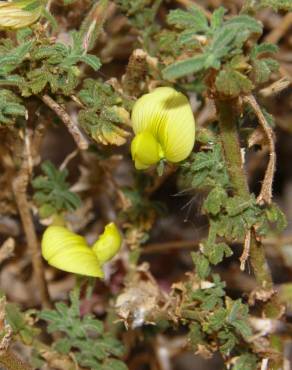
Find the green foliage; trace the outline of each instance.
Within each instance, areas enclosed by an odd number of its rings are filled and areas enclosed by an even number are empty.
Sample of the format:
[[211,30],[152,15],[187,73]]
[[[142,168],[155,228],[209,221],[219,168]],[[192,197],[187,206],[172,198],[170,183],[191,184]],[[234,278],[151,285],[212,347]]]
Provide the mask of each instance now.
[[108,84],[96,81],[92,79],[87,79],[84,83],[83,88],[78,95],[81,101],[84,105],[84,109],[80,110],[78,118],[81,125],[90,136],[95,140],[105,145],[109,144],[120,145],[124,144],[129,133],[119,126],[123,124],[127,124],[128,116],[127,111],[123,108],[121,106],[124,102],[120,95],[114,91],[112,87]]
[[6,303],[5,307],[5,311],[6,319],[8,323],[11,327],[13,331],[13,333],[19,335],[21,339],[24,343],[28,345],[32,343],[35,337],[39,334],[40,330],[29,325],[27,321],[28,317],[26,318],[24,314],[20,310],[19,305],[12,303]]
[[77,66],[78,63],[82,62],[97,70],[100,68],[101,64],[98,58],[93,55],[86,54],[83,47],[83,40],[80,33],[76,32],[72,32],[72,45],[67,45],[60,43],[48,43],[41,46],[35,47],[31,54],[31,60],[36,62],[41,65],[37,68],[34,68],[27,73],[27,80],[26,85],[22,92],[23,96],[29,96],[33,94],[38,94],[44,90],[48,84],[53,93],[60,91],[66,95],[70,94],[77,85],[79,81],[80,70]]
[[183,183],[186,188],[190,186],[198,189],[215,187],[218,183],[224,188],[229,185],[229,179],[226,168],[223,158],[221,146],[219,143],[210,143],[207,148],[205,148],[201,151],[195,154],[191,154],[191,155],[181,166],[181,175],[180,179]]
[[105,331],[102,321],[95,319],[92,315],[87,314],[82,317],[80,315],[80,310],[79,291],[73,291],[70,295],[71,306],[68,306],[61,302],[57,302],[55,310],[44,310],[38,316],[49,323],[48,328],[49,333],[61,332],[64,336],[56,341],[54,346],[57,351],[63,354],[67,354],[72,350],[79,365],[87,367],[93,370],[107,370],[111,369],[118,370],[127,370],[126,364],[116,358],[122,357],[124,353],[124,349],[121,343],[109,332]]
[[[209,224],[208,234],[199,244],[199,250],[191,254],[195,268],[183,280],[175,284],[170,294],[161,291],[144,264],[140,270],[136,265],[141,252],[141,246],[148,238],[157,217],[165,208],[151,196],[157,185],[156,172],[137,175],[135,184],[128,188],[115,188],[122,207],[119,218],[126,244],[131,248],[129,262],[117,270],[117,277],[108,282],[105,295],[117,292],[120,277],[125,288],[119,313],[126,320],[145,311],[144,304],[149,304],[156,334],[162,330],[161,322],[168,320],[167,327],[182,326],[189,329],[188,337],[194,352],[209,354],[220,351],[225,362],[235,370],[253,370],[258,367],[260,356],[275,355],[268,346],[269,335],[265,335],[264,347],[256,347],[252,341],[253,335],[249,322],[248,306],[240,299],[232,299],[227,295],[225,282],[212,272],[213,267],[232,255],[231,243],[242,243],[248,231],[252,230],[259,239],[280,231],[286,226],[285,216],[275,204],[259,205],[254,195],[239,196],[232,185],[225,160],[228,154],[218,137],[218,126],[215,119],[210,130],[201,128],[197,131],[195,152],[179,166],[178,175],[180,187],[195,193],[201,192],[205,196],[201,210]],[[119,46],[125,30],[132,27],[129,33],[135,40],[132,50],[139,44],[147,53],[148,74],[143,76],[143,92],[152,87],[170,85],[166,81],[192,76],[178,81],[179,89],[186,92],[196,92],[199,101],[205,97],[233,101],[250,93],[260,85],[266,83],[278,68],[278,63],[273,59],[278,47],[267,43],[257,44],[264,28],[261,23],[245,13],[269,6],[276,10],[291,8],[291,0],[247,0],[241,14],[225,16],[226,10],[220,6],[209,18],[198,6],[192,6],[186,11],[181,9],[171,10],[167,18],[169,29],[162,29],[164,12],[168,5],[160,0],[117,0],[116,4],[129,22],[118,34],[109,32],[108,44],[102,53],[109,60]],[[45,94],[55,95],[56,101],[66,109],[66,103],[73,103],[79,124],[93,140],[104,145],[125,145],[130,134],[126,126],[131,126],[129,115],[133,102],[126,94],[125,79],[121,78],[115,85],[96,79],[92,72],[100,69],[101,63],[98,57],[87,53],[93,48],[106,17],[107,0],[101,0],[93,4],[91,11],[75,32],[71,32],[72,41],[68,43],[56,41],[57,20],[49,13],[44,14],[52,26],[41,24],[17,31],[13,37],[0,39],[0,122],[2,130],[9,126],[9,133],[23,123],[29,107],[34,115],[36,103]],[[73,356],[80,367],[96,370],[127,370],[126,364],[121,360],[125,354],[123,345],[117,338],[117,327],[110,323],[109,314],[104,322],[89,314],[82,315],[79,291],[70,294],[70,303],[57,302],[54,310],[43,310],[38,316],[47,322],[47,332],[60,334],[57,340],[52,335],[52,347],[65,358]],[[70,189],[67,170],[59,170],[50,161],[42,163],[42,174],[33,179],[34,199],[42,218],[77,209],[82,202]],[[34,318],[28,312],[23,315],[15,304],[6,304],[6,319],[16,336],[36,351],[42,348],[35,346],[39,332],[29,324]],[[238,123],[250,121],[250,126],[258,121],[254,114],[243,105],[243,116]],[[126,155],[125,163],[130,159],[126,146],[125,151],[110,148],[105,153]],[[263,109],[267,121],[273,126],[273,118]],[[110,310],[105,298],[103,307],[105,313]],[[160,5],[159,22],[154,22]],[[34,130],[35,125],[29,120],[29,130]],[[74,0],[64,0],[65,5],[73,4]],[[139,332],[142,338],[145,327],[141,327]],[[162,172],[163,160],[157,170]],[[161,317],[154,317],[161,310]],[[74,23],[80,17],[74,15]],[[260,306],[252,314],[260,312]],[[36,113],[42,117],[40,108]],[[132,174],[128,184],[132,184]]]
[[1,39],[2,43],[0,46],[0,74],[1,80],[6,78],[9,74],[17,69],[28,56],[28,54],[31,50],[33,46],[33,42],[31,40],[17,46],[15,48],[10,40]]
[[41,167],[44,174],[36,177],[32,182],[32,184],[35,190],[34,199],[39,207],[40,217],[45,218],[57,213],[65,211],[72,211],[78,208],[81,203],[80,198],[74,193],[69,190],[69,185],[66,181],[66,177],[68,176],[68,171],[65,169],[61,171],[56,168],[50,161],[44,161]]
[[[95,70],[99,69],[101,64],[98,58],[94,55],[86,54],[83,45],[83,41],[82,34],[75,31],[71,33],[72,39],[72,44],[68,45],[45,38],[40,40],[28,33],[18,33],[18,41],[20,45],[15,47],[11,42],[8,44],[2,40],[2,45],[0,48],[0,85],[16,85],[19,89],[22,95],[26,97],[41,93],[48,86],[53,93],[60,92],[68,96],[79,82],[79,77],[81,73],[78,67],[78,63],[85,63]],[[23,42],[29,36],[30,40]]]
[[243,72],[246,72],[248,66],[245,62],[244,58],[240,56],[235,56],[230,62],[225,65],[223,69],[219,72],[216,78],[215,84],[218,91],[219,92],[231,97],[235,97],[241,94],[247,94],[251,92],[254,87],[253,83],[251,81]]
[[270,7],[273,9],[278,11],[279,10],[292,11],[292,5],[290,0],[261,0],[259,5],[263,8],[264,7]]
[[[189,338],[194,350],[198,350],[198,346],[203,347],[205,351],[214,350],[214,345],[218,347],[222,353],[226,355],[235,349],[235,347],[241,343],[242,338],[248,339],[253,334],[248,323],[248,306],[242,303],[241,299],[233,300],[226,296],[225,285],[220,279],[219,275],[213,275],[210,282],[202,281],[198,282],[196,277],[191,274],[190,280],[185,283],[185,298],[182,309],[182,316],[189,326]],[[193,258],[197,268],[199,259],[203,261],[201,254],[193,254]],[[248,347],[242,348],[248,351]]]
[[195,266],[196,268],[196,273],[198,274],[199,278],[203,279],[207,277],[210,273],[211,272],[210,265],[208,259],[201,254],[202,253],[197,253],[193,252],[192,254],[192,258]]
[[276,45],[268,43],[262,43],[262,44],[254,46],[251,51],[251,59],[253,70],[254,80],[256,84],[264,83],[268,81],[272,72],[278,71],[279,66],[278,62],[271,58],[268,58],[267,55],[276,53],[278,49]]
[[246,0],[244,4],[244,9],[247,10],[259,10],[263,8],[271,8],[276,11],[284,10],[285,11],[292,11],[292,5],[291,0]]
[[[231,186],[224,159],[220,143],[208,131],[204,131],[203,135],[199,133],[199,139],[207,144],[203,146],[201,151],[190,156],[181,166],[180,180],[180,185],[186,188],[191,188],[209,191],[203,203],[202,210],[208,216],[210,226],[208,236],[202,244],[202,251],[204,256],[198,256],[195,263],[197,272],[200,278],[206,278],[210,272],[207,266],[207,261],[212,264],[219,264],[224,258],[232,255],[232,249],[226,244],[235,241],[243,241],[246,234],[252,227],[256,229],[258,235],[265,236],[273,230],[278,233],[282,231],[286,226],[286,220],[284,215],[280,209],[274,204],[265,206],[258,205],[254,196],[252,194],[248,199],[235,195],[230,194]],[[225,241],[221,241],[223,237]]]
[[236,362],[232,369],[235,370],[253,370],[255,369],[257,364],[257,360],[256,356],[252,354],[247,353],[242,355],[236,360]]
[[142,37],[144,45],[147,49],[151,47],[150,43],[151,37],[157,33],[160,27],[154,20],[160,4],[162,0],[117,0],[117,4],[119,5],[121,9],[126,15],[128,20],[131,24],[134,27],[139,31]]
[[27,113],[26,108],[21,104],[22,102],[20,98],[16,96],[13,92],[10,91],[5,89],[1,89],[0,92],[0,124],[7,125],[9,125],[14,124],[18,117],[26,117]]
[[[219,8],[213,12],[210,22],[202,11],[195,6],[191,6],[188,11],[180,10],[169,11],[168,23],[176,27],[179,37],[171,36],[176,42],[173,47],[179,46],[178,40],[183,40],[184,53],[186,57],[164,68],[162,76],[166,79],[177,79],[188,75],[201,73],[206,77],[210,74],[215,75],[215,85],[219,94],[230,97],[236,97],[242,94],[249,94],[254,88],[255,84],[267,82],[270,78],[271,73],[278,70],[278,63],[266,55],[275,53],[277,48],[270,44],[256,44],[255,40],[262,34],[262,24],[248,15],[239,15],[224,21],[225,8]],[[245,47],[248,40],[254,46]]]
[[178,28],[183,30],[184,33],[188,33],[190,39],[198,37],[200,35],[205,37],[206,41],[198,47],[196,56],[178,62],[164,69],[163,74],[166,79],[172,79],[182,77],[189,74],[198,72],[202,70],[207,71],[210,67],[217,70],[221,68],[221,64],[229,60],[236,55],[241,54],[244,44],[252,34],[260,35],[262,31],[262,26],[254,19],[246,15],[240,15],[223,22],[224,9],[220,8],[215,11],[209,25],[206,15],[198,8],[193,6],[189,8],[189,12],[178,10],[171,11],[168,17],[168,22]]

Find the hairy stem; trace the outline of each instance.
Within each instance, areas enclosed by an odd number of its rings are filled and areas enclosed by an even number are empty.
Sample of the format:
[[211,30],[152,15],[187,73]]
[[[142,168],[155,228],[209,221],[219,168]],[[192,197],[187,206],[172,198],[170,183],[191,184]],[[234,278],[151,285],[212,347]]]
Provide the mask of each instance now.
[[[220,135],[228,171],[235,193],[245,199],[249,199],[250,195],[247,179],[242,161],[237,125],[237,119],[236,100],[220,100],[216,100],[216,105],[219,116]],[[268,289],[272,287],[272,278],[267,264],[262,243],[257,242],[254,231],[252,231],[250,245],[250,258],[252,267],[258,284],[263,288]]]
[[3,366],[4,369],[9,370],[32,370],[32,368],[27,364],[23,362],[12,353],[11,351],[7,350],[5,351],[1,351],[0,354],[0,365]]

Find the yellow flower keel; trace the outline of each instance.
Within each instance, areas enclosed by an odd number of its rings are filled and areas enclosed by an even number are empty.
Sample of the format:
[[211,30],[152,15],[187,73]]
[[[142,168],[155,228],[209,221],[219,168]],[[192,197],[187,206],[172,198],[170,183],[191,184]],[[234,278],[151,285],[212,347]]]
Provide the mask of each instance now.
[[104,231],[99,238],[93,245],[92,249],[101,264],[103,264],[113,258],[118,252],[122,243],[122,239],[119,231],[114,223],[111,223],[106,226]]
[[158,162],[163,158],[164,154],[160,145],[153,135],[149,132],[145,131],[136,135],[131,144],[131,150],[133,161],[134,159],[136,169],[145,169]]

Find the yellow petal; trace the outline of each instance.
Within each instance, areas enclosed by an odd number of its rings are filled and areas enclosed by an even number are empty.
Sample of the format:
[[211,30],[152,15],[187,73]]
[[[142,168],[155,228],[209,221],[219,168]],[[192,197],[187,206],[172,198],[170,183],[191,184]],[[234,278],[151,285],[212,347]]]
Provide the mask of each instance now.
[[109,223],[105,228],[104,232],[100,236],[98,240],[94,244],[92,248],[93,251],[96,255],[100,263],[103,264],[108,261],[115,256],[121,247],[122,239],[119,231],[114,223]]
[[91,248],[87,244],[84,238],[70,231],[64,227],[58,226],[51,226],[46,229],[42,239],[42,254],[49,264],[61,270],[78,274],[97,277],[103,277],[103,272],[101,269],[100,263],[97,257]]
[[132,121],[133,129],[136,134],[146,131],[150,132],[159,143],[166,159],[171,162],[178,162],[184,160],[189,155],[193,148],[195,139],[195,122],[191,107],[187,98],[181,93],[170,87],[160,87],[138,99],[133,108],[132,115]]
[[42,7],[40,3],[36,1],[29,1],[13,1],[9,2],[9,1],[0,2],[0,27],[7,28],[15,29],[22,28],[26,27],[36,22],[41,15],[42,11]]
[[131,144],[131,149],[132,157],[135,162],[136,169],[145,169],[149,167],[154,164],[158,163],[164,156],[164,154],[158,142],[150,132],[146,131],[140,133],[136,135]]

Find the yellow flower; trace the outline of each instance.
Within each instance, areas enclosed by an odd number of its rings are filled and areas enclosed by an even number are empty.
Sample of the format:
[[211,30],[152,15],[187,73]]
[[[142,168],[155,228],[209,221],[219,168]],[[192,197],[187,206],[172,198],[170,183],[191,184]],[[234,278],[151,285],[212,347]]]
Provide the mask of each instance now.
[[131,145],[131,153],[137,169],[145,169],[158,162],[163,159],[173,163],[176,163],[186,159],[193,149],[195,138],[195,122],[191,107],[187,98],[181,93],[170,87],[160,87],[138,99],[133,108],[132,115],[132,123],[135,136]]
[[17,29],[26,27],[36,22],[41,15],[43,7],[39,0],[17,0],[13,1],[0,1],[0,28],[4,28]]
[[67,228],[59,226],[49,226],[44,233],[42,240],[42,254],[49,264],[57,268],[65,271],[83,275],[103,278],[104,274],[103,275],[102,265],[116,255],[120,248],[122,240],[119,231],[114,223],[110,223],[105,228],[104,232],[100,236],[98,240],[94,243],[92,247],[88,246],[85,238],[70,231]]

